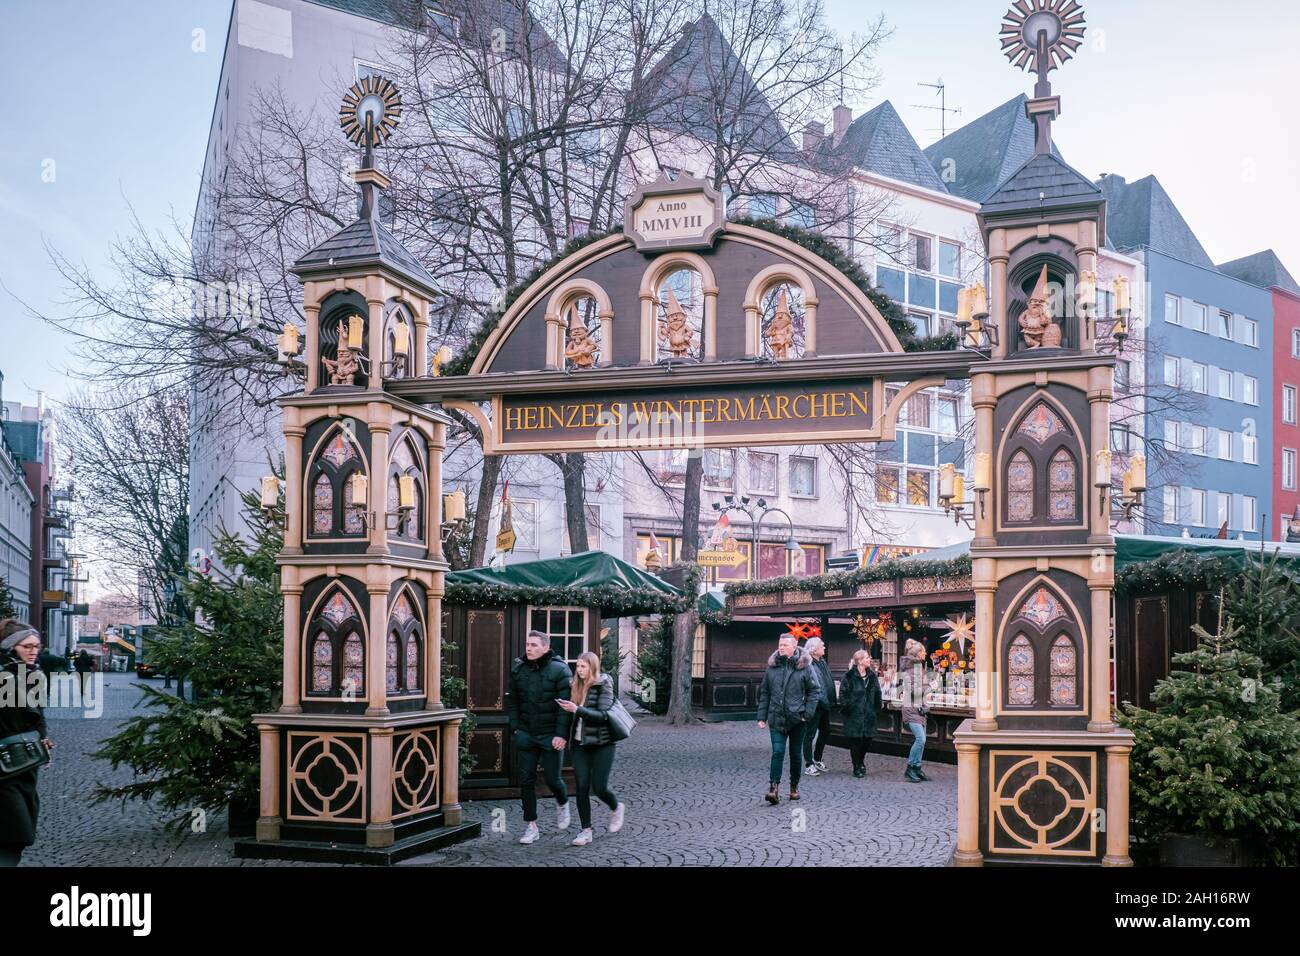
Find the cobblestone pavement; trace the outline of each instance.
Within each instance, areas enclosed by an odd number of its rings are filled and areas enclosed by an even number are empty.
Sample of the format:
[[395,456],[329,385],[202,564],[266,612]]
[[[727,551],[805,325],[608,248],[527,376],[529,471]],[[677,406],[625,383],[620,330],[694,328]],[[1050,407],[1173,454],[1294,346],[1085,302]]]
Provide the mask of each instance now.
[[[541,801],[541,840],[528,847],[517,844],[523,825],[519,801],[465,802],[465,819],[483,823],[482,838],[406,861],[401,866],[590,865],[630,866],[709,865],[946,865],[955,841],[956,768],[927,763],[928,784],[910,784],[903,779],[903,758],[869,754],[866,779],[853,779],[846,750],[827,749],[828,775],[804,779],[799,803],[782,802],[774,808],[762,801],[768,766],[767,734],[748,721],[669,729],[657,718],[643,718],[631,740],[619,745],[611,786],[627,807],[627,823],[619,835],[607,833],[609,810],[597,802],[593,811],[596,840],[587,848],[569,845],[579,828],[575,802],[569,831],[556,831],[554,800]],[[108,675],[103,718],[86,720],[76,711],[51,709],[47,714],[56,744],[55,763],[42,772],[39,839],[24,857],[24,865],[234,866],[275,864],[234,859],[223,819],[210,819],[207,833],[175,835],[162,829],[153,810],[137,805],[89,805],[94,784],[129,777],[87,756],[129,713],[141,695],[132,676]]]

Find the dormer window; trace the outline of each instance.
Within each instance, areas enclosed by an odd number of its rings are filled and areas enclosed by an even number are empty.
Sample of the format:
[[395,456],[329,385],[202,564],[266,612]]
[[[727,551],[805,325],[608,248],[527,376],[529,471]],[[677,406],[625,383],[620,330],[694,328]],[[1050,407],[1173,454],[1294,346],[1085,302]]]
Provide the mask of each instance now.
[[426,22],[432,29],[447,39],[456,40],[459,36],[459,18],[444,12],[439,4],[429,3],[425,6]]

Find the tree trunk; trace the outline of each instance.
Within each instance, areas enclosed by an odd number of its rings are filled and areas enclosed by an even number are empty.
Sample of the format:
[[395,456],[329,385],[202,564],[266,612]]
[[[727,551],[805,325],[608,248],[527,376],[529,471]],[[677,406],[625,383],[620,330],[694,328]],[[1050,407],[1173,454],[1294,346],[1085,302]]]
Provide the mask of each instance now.
[[484,565],[491,511],[499,476],[504,460],[502,456],[492,456],[484,455],[480,480],[475,509],[474,529],[471,544],[470,567],[480,567]]
[[566,523],[570,544],[570,552],[574,554],[583,552],[589,549],[586,509],[585,478],[585,455],[580,452],[557,456],[563,476],[566,510]]
[[[694,594],[689,594],[689,609],[675,617],[673,633],[672,677],[667,714],[669,725],[680,726],[691,723],[691,671],[695,630],[698,623]],[[699,520],[703,471],[703,453],[688,456],[684,485],[681,561],[695,561],[698,552]]]

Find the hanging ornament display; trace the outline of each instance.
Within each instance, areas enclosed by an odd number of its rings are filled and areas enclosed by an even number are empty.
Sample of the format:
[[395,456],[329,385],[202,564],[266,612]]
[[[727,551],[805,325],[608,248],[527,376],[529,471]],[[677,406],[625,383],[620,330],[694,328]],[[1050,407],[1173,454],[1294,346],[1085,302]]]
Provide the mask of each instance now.
[[860,613],[855,615],[851,626],[857,638],[868,647],[883,639],[894,626],[892,613],[884,612],[877,617],[866,616]]

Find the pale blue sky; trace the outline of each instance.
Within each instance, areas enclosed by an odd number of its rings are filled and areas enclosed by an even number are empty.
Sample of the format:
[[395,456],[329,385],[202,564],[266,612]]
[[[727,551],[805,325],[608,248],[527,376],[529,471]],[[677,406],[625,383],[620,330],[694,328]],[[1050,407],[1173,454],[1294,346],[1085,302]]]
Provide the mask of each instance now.
[[[55,310],[61,296],[41,243],[46,240],[76,259],[98,267],[113,236],[129,229],[128,202],[147,225],[166,230],[173,215],[187,223],[192,215],[231,0],[5,0],[0,38],[0,67],[23,120],[0,144],[0,282],[41,310]],[[1090,178],[1107,171],[1135,180],[1153,172],[1160,178],[1215,262],[1273,247],[1293,273],[1300,273],[1300,157],[1296,117],[1300,69],[1293,47],[1300,23],[1300,10],[1275,0],[1181,0],[1085,0],[1089,34],[1076,59],[1052,76],[1064,103],[1055,138],[1068,161]],[[999,52],[997,26],[1008,3],[982,0],[825,0],[833,25],[845,32],[859,28],[867,16],[883,11],[896,31],[880,55],[883,82],[872,101],[855,105],[855,113],[890,98],[923,147],[938,137],[938,114],[913,105],[935,102],[933,91],[915,85],[944,78],[950,104],[964,111],[949,123],[965,123],[1033,86],[1028,75],[1012,69]],[[37,388],[58,399],[67,393],[65,342],[46,327],[31,323],[8,296],[0,293],[5,398],[31,401]],[[195,29],[206,30],[206,52],[193,52]],[[54,161],[54,182],[41,181],[47,159]]]

